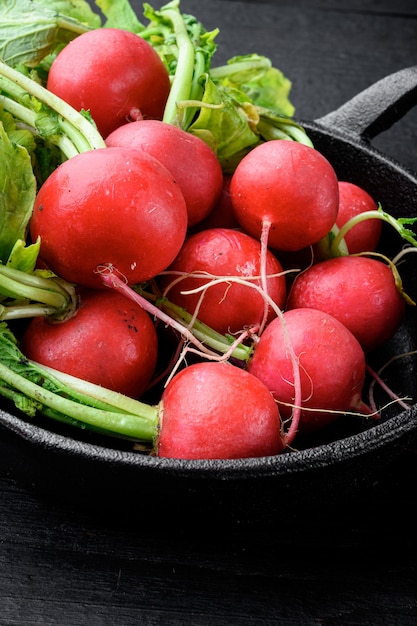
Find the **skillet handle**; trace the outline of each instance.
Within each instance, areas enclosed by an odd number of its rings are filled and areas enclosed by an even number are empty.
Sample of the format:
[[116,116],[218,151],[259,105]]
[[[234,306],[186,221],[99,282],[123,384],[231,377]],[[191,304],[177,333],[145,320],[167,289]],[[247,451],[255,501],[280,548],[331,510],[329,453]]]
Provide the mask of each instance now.
[[403,117],[417,102],[417,66],[411,66],[389,75],[381,79],[355,96],[337,109],[314,121],[321,126],[355,135],[362,139],[367,140],[371,139],[389,128]]

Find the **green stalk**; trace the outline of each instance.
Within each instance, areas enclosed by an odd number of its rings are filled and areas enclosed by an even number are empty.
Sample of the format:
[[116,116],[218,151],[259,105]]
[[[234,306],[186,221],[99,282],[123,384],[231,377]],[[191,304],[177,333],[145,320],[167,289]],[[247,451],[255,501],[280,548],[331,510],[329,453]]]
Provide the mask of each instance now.
[[58,14],[56,21],[56,25],[58,29],[60,29],[80,35],[91,30],[90,27],[83,24],[77,20],[71,18],[71,17],[60,15]]
[[[16,319],[20,317],[28,317],[34,314],[53,314],[57,317],[64,318],[71,316],[76,306],[75,290],[72,285],[53,275],[45,277],[36,272],[30,273],[0,264],[0,294],[8,298],[14,298],[17,302],[1,302],[0,319]],[[25,305],[32,307],[25,310]]]
[[[68,142],[69,140],[74,148],[74,153],[79,153],[100,147],[101,142],[101,137],[91,141],[91,137],[86,136],[84,133],[80,133],[80,128],[77,128],[74,124],[63,117],[59,116],[58,120],[60,128],[64,134],[62,137]],[[65,148],[66,144],[59,141],[57,141],[57,145],[62,148]],[[71,158],[71,154],[66,154],[67,158]],[[106,147],[103,144],[101,147]]]
[[[126,438],[153,443],[157,433],[159,418],[159,407],[149,405],[93,384],[57,372],[26,359],[18,348],[13,335],[4,322],[0,327],[0,379],[4,384],[0,388],[0,393],[14,401],[19,408],[32,415],[37,411],[63,421],[74,420],[96,430]],[[20,394],[24,394],[25,402],[21,402]]]
[[[85,424],[98,428],[110,433],[115,433],[133,439],[152,441],[155,435],[158,413],[158,409],[154,407],[154,422],[140,415],[125,414],[118,411],[99,409],[93,406],[77,402],[50,391],[20,375],[0,363],[0,379],[6,383],[40,404]],[[85,402],[91,402],[88,397]]]
[[265,141],[268,141],[276,139],[285,139],[295,141],[310,147],[314,147],[312,142],[303,127],[302,127],[291,118],[272,113],[261,107],[254,106],[259,115],[259,121],[257,125],[257,130]]
[[368,219],[379,219],[387,223],[391,226],[409,243],[416,247],[417,247],[417,240],[414,233],[409,229],[405,227],[405,224],[414,224],[417,220],[417,218],[401,218],[397,219],[384,211],[380,207],[376,210],[366,211],[348,220],[339,230],[334,238],[330,247],[330,256],[339,256],[339,247],[343,240],[347,232],[357,224]]
[[[201,105],[201,100],[204,93],[204,88],[200,80],[206,69],[204,55],[201,51],[197,50],[195,52],[194,68],[188,101],[189,105],[184,108],[181,120],[181,127],[186,130],[191,124],[196,112]],[[190,105],[194,100],[195,106]]]
[[[35,112],[9,97],[0,94],[0,102],[4,110],[9,112],[12,116],[22,122],[29,127],[35,131],[36,129],[36,116]],[[0,88],[2,84],[2,82],[0,78]]]
[[[11,114],[14,118],[25,125],[35,135],[39,135],[39,132],[36,127],[36,113],[18,102],[4,95],[0,95],[0,103],[4,110]],[[66,129],[69,133],[55,137],[51,137],[51,142],[58,146],[64,156],[68,159],[74,156],[80,152],[79,142],[80,138],[79,136],[77,139],[78,148],[69,137],[74,135],[74,133],[70,131],[68,123]],[[84,150],[88,145],[84,140]],[[64,130],[64,121],[61,125]]]
[[269,69],[271,66],[271,61],[265,57],[259,57],[256,59],[243,59],[239,61],[234,61],[233,64],[226,64],[219,66],[210,68],[210,76],[216,80],[221,80],[239,72],[254,71],[258,70],[260,71]]
[[[222,354],[226,354],[231,350],[232,342],[226,337],[218,333],[203,323],[193,318],[188,312],[163,298],[158,298],[152,294],[147,293],[143,294],[140,288],[135,289],[126,284],[111,268],[105,268],[101,273],[101,279],[104,285],[121,293],[144,309],[152,316],[178,331],[184,338],[204,353],[214,350]],[[231,351],[231,356],[242,361],[247,361],[251,353],[251,348],[240,344]]]
[[179,0],[174,0],[161,9],[160,14],[170,20],[173,26],[178,48],[178,57],[177,66],[164,112],[163,121],[167,123],[173,124],[177,117],[177,102],[190,99],[193,80],[195,57],[195,48],[188,34],[187,29],[182,16],[178,10]]
[[80,143],[86,150],[106,147],[105,141],[92,123],[83,115],[61,99],[33,80],[20,72],[12,68],[2,61],[0,61],[0,90],[20,100],[24,92],[35,98],[58,114],[58,122],[62,130],[66,133],[71,127],[72,141],[77,136]]
[[135,415],[139,414],[151,422],[154,419],[155,407],[151,406],[127,396],[101,386],[62,372],[47,366],[28,361],[32,368],[36,368],[37,371],[55,379],[56,384],[60,383],[63,392],[67,387],[71,389],[72,398],[82,401],[87,395],[97,408],[108,409],[117,412],[130,415]]
[[17,302],[9,304],[5,306],[0,303],[0,321],[8,321],[20,319],[27,319],[35,317],[41,317],[52,316],[56,313],[56,309],[51,306],[43,305],[39,303],[23,303],[17,300]]
[[[321,239],[317,244],[317,249],[319,253],[319,258],[323,260],[328,259],[339,256],[345,256],[349,254],[349,250],[343,237],[339,237],[339,229],[336,224],[331,228],[331,229],[326,236]],[[337,237],[338,241],[337,246],[334,246],[334,242]]]
[[[157,301],[159,306],[168,313],[174,319],[185,324],[192,332],[195,337],[203,343],[221,354],[224,354],[230,351],[233,340],[217,332],[199,320],[194,318],[190,313],[183,308],[171,302],[165,297],[158,298],[152,294],[142,291],[142,295],[149,300]],[[241,344],[233,349],[231,356],[239,361],[247,362],[252,352],[252,347]]]

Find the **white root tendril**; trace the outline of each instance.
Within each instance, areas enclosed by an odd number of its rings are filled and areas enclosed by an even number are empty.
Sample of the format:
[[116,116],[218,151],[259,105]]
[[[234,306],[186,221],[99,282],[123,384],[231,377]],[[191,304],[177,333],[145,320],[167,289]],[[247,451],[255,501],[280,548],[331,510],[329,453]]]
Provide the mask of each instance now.
[[401,261],[406,254],[413,253],[417,253],[417,248],[412,246],[405,246],[392,260],[392,264],[396,265]]
[[376,403],[374,397],[374,388],[377,383],[387,394],[394,401],[391,403],[398,403],[404,410],[408,410],[411,407],[405,402],[413,400],[407,397],[401,398],[390,389],[384,382],[381,377],[382,372],[391,364],[401,358],[415,355],[417,351],[412,351],[400,354],[393,357],[388,361],[376,372],[367,365],[367,370],[372,378],[369,388],[369,403],[372,410],[376,410]]
[[[248,331],[243,331],[236,340],[224,354],[220,355],[206,346],[195,337],[189,327],[177,321],[132,289],[116,269],[110,265],[103,265],[96,269],[101,275],[103,284],[120,292],[143,308],[156,318],[179,332],[183,339],[182,349],[173,368],[176,372],[180,363],[185,358],[185,354],[193,352],[211,360],[224,361],[228,359],[236,346],[248,337]],[[227,276],[214,278],[207,283],[195,289],[192,293],[204,292],[209,286],[226,282],[234,282],[245,285],[253,289],[263,297],[266,307],[270,306],[282,324],[285,344],[292,364],[294,383],[294,407],[290,426],[284,436],[287,443],[292,442],[298,430],[301,413],[300,407],[302,403],[301,381],[299,360],[294,351],[281,309],[268,294],[263,287],[253,282],[254,276],[251,281],[246,277]],[[257,335],[250,333],[255,344],[261,333],[260,330]],[[185,274],[181,273],[177,281],[183,278]],[[164,293],[169,293],[169,287]],[[264,282],[266,276],[264,272]],[[195,348],[190,348],[191,344]]]

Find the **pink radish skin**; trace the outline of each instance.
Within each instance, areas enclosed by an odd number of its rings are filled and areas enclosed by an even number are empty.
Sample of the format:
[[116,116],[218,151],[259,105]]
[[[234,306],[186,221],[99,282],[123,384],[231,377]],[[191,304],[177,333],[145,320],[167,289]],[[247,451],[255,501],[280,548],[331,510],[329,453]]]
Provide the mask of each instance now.
[[235,216],[244,231],[260,240],[265,225],[270,224],[268,236],[268,245],[273,248],[286,251],[296,251],[314,244],[326,235],[335,224],[338,210],[338,182],[334,169],[324,156],[316,150],[299,143],[287,140],[272,140],[258,146],[245,156],[238,165],[232,177],[230,189]]
[[37,195],[30,224],[31,237],[34,242],[40,237],[40,261],[65,280],[87,287],[100,288],[102,283],[97,272],[98,266],[111,264],[132,284],[148,280],[167,268],[177,255],[185,239],[187,226],[187,210],[182,192],[172,175],[157,159],[141,151],[125,148],[108,147],[81,153],[65,161],[54,170],[41,187]]
[[[193,272],[200,274],[205,272],[214,276],[237,276],[245,279],[261,275],[261,247],[259,241],[238,230],[217,228],[205,230],[190,236],[185,242],[177,257],[168,269],[167,275],[163,277],[161,284],[164,290],[177,276],[169,272],[180,272],[187,275]],[[225,281],[208,288],[204,293],[197,315],[198,319],[221,334],[241,332],[245,327],[261,325],[266,305],[263,297],[248,285]],[[203,293],[188,294],[180,293],[209,283],[210,278],[189,275],[175,284],[167,293],[168,299],[193,314]],[[286,281],[281,264],[269,249],[266,254],[266,273],[271,277],[267,279],[267,292],[278,307],[282,308],[286,298]],[[276,315],[269,309],[269,320]],[[262,282],[258,279],[251,282],[258,285]]]
[[[368,211],[376,211],[378,207],[373,198],[362,188],[352,183],[345,181],[339,181],[339,208],[336,221],[336,225],[339,229],[352,218]],[[381,235],[382,227],[382,221],[378,219],[365,219],[354,226],[345,234],[344,239],[350,254],[354,254],[362,252],[371,252],[376,250]]]
[[127,30],[115,28],[98,28],[79,35],[61,50],[52,64],[49,72],[47,86],[48,90],[60,97],[78,110],[89,110],[100,132],[104,138],[116,128],[132,119],[140,117],[162,119],[170,88],[170,82],[168,72],[156,51],[146,40]]
[[228,459],[269,456],[279,454],[284,448],[279,411],[271,393],[259,379],[246,371],[227,363],[201,362],[187,367],[172,378],[163,393],[161,401],[160,431],[157,453],[160,457],[187,459]]
[[43,317],[35,317],[29,323],[22,338],[21,347],[25,356],[37,362],[82,379],[135,398],[140,397],[148,387],[156,366],[158,351],[158,340],[152,317],[142,308],[117,292],[94,290],[82,290],[80,296],[80,305],[76,314],[65,322],[52,323]]
[[323,261],[312,266],[296,277],[287,300],[286,309],[294,309],[302,307],[320,309],[335,317],[349,329],[358,340],[365,352],[375,349],[394,334],[401,322],[405,309],[405,302],[397,287],[390,267],[379,260],[362,256],[343,256]]
[[161,162],[171,172],[182,191],[187,206],[188,218],[188,227],[197,224],[209,214],[221,195],[223,182],[223,173],[219,162],[213,150],[201,139],[177,127],[158,120],[139,120],[119,127],[106,138],[106,146],[111,147],[121,147],[138,149],[150,154]]
[[222,190],[218,200],[206,218],[197,224],[197,226],[191,232],[197,232],[211,228],[240,228],[233,211],[233,208],[230,195],[230,191],[231,175],[225,174],[223,180]]
[[[285,312],[283,316],[286,331],[300,366],[302,405],[299,427],[299,432],[308,433],[333,422],[339,417],[334,411],[357,411],[369,413],[369,409],[361,399],[366,367],[364,353],[359,343],[349,330],[333,317],[321,311],[305,308],[301,308]],[[248,366],[248,371],[259,378],[270,390],[278,402],[282,419],[291,417],[291,407],[281,403],[294,404],[294,387],[293,364],[288,352],[283,323],[280,318],[276,318],[269,325],[260,337]]]

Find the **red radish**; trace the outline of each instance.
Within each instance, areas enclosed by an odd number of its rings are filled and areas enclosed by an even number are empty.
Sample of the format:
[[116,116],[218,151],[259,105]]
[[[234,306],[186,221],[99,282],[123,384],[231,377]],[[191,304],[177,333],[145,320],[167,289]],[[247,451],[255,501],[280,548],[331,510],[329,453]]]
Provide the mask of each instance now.
[[40,258],[48,267],[65,280],[89,287],[101,287],[101,282],[96,273],[97,266],[111,264],[124,275],[129,283],[137,283],[150,279],[167,267],[178,253],[185,238],[187,226],[187,211],[182,192],[169,171],[158,161],[144,152],[123,148],[104,148],[82,153],[62,163],[48,178],[39,190],[34,206],[30,227],[32,240],[41,239]]
[[276,404],[270,392],[260,380],[248,372],[228,363],[201,362],[185,368],[173,377],[164,391],[161,399],[160,432],[157,450],[158,456],[187,459],[225,459],[269,456],[277,454],[283,450],[284,445],[281,433],[280,415]]
[[170,91],[170,82],[168,72],[159,56],[149,43],[136,34],[122,29],[112,28],[101,28],[86,32],[78,36],[63,48],[51,65],[47,82],[47,89],[77,109],[90,111],[100,133],[105,137],[116,128],[132,119],[149,118],[162,119],[166,102]]
[[54,323],[43,317],[33,318],[24,333],[21,344],[22,351],[29,359],[82,379],[132,397],[140,397],[147,388],[156,367],[158,344],[155,328],[150,316],[142,308],[116,292],[88,290],[81,292],[80,306],[76,314],[64,322]]
[[314,244],[326,235],[335,224],[338,208],[338,182],[334,169],[321,153],[310,147],[290,140],[271,140],[256,147],[241,160],[233,174],[230,188],[232,201],[236,218],[244,230],[256,238],[260,238],[266,225],[269,225],[268,244],[273,248],[286,251],[296,251]]
[[[339,181],[339,207],[336,224],[339,229],[352,218],[356,217],[368,211],[376,211],[378,208],[376,203],[372,197],[362,188],[355,184],[345,181]],[[377,247],[381,235],[382,227],[382,221],[378,219],[367,219],[363,221],[360,221],[345,234],[344,239],[350,254],[374,251]]]
[[368,413],[369,409],[361,399],[361,393],[364,383],[366,366],[364,353],[358,341],[346,327],[333,317],[319,310],[301,308],[288,311],[283,314],[283,321],[279,318],[274,319],[261,335],[248,364],[248,371],[259,378],[271,391],[278,402],[283,419],[291,417],[291,409],[289,405],[294,403],[295,393],[293,363],[288,350],[286,336],[288,337],[295,355],[299,362],[302,401],[299,428],[300,432],[310,432],[337,420],[338,412],[357,411]]
[[211,228],[240,228],[233,211],[233,208],[230,196],[230,191],[231,175],[227,174],[224,174],[221,194],[218,200],[206,218],[197,224],[196,228],[193,229],[193,232],[204,230]]
[[320,262],[312,266],[297,276],[291,288],[287,301],[286,308],[293,309],[304,307],[319,309],[332,315],[345,325],[356,337],[366,352],[376,348],[393,335],[397,329],[404,314],[405,302],[398,289],[391,268],[380,260],[361,256],[342,256]]
[[[258,277],[250,282],[255,285],[261,286],[261,246],[259,241],[238,230],[217,228],[205,230],[194,234],[186,240],[174,262],[168,268],[167,275],[162,278],[161,283],[165,291],[172,281],[177,281],[166,294],[169,300],[193,313],[197,312],[197,318],[221,334],[241,332],[245,327],[262,325],[266,304],[262,295],[246,284],[228,281],[227,277],[238,277],[247,281],[253,277]],[[266,292],[279,308],[283,307],[286,296],[286,282],[282,267],[277,258],[268,250],[266,256],[265,273],[270,276],[266,281]],[[206,285],[215,277],[225,277],[220,282],[207,288],[204,292],[186,294],[182,292]],[[268,319],[272,319],[276,314],[269,308]],[[178,273],[182,276],[179,280]]]
[[106,145],[110,147],[118,146],[143,150],[156,158],[167,167],[174,177],[182,191],[186,202],[188,214],[188,226],[193,226],[207,216],[218,199],[222,190],[223,176],[220,164],[213,150],[201,139],[179,128],[158,120],[143,120],[130,123],[118,128],[109,135],[106,140]]

